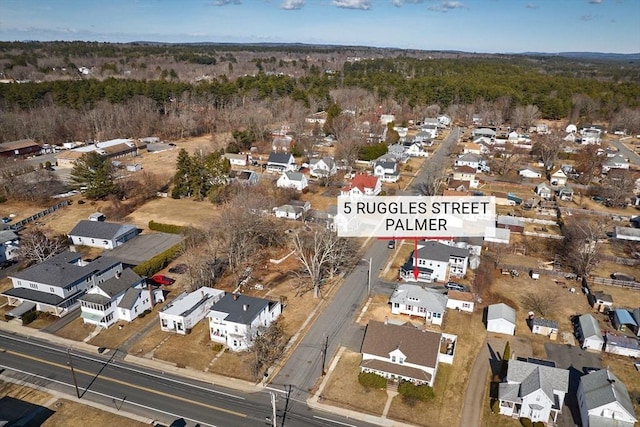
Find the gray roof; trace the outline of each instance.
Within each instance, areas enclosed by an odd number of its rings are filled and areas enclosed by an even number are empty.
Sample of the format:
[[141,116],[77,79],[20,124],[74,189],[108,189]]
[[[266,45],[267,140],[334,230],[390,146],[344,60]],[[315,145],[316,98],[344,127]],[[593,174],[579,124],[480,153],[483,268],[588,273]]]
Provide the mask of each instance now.
[[2,295],[14,297],[29,301],[31,301],[56,306],[73,297],[77,297],[80,294],[84,293],[84,291],[79,291],[69,296],[65,299],[57,295],[28,288],[12,288],[2,293]]
[[421,307],[425,307],[428,312],[435,313],[443,313],[445,310],[447,300],[447,296],[437,290],[428,288],[424,288],[418,285],[406,284],[399,284],[396,288],[390,298],[391,303],[409,304]]
[[612,372],[607,369],[603,369],[589,373],[581,377],[580,379],[584,396],[585,404],[588,409],[595,409],[611,403],[618,402],[623,409],[631,416],[637,419],[632,402],[626,387]]
[[268,163],[281,164],[288,164],[292,162],[293,162],[293,157],[291,154],[285,153],[270,153],[269,157],[268,158]]
[[534,318],[532,322],[533,326],[539,326],[551,328],[558,329],[558,322],[555,320],[546,319],[542,318]]
[[101,272],[121,263],[119,260],[109,257],[100,257],[84,266],[77,265],[76,262],[81,259],[81,254],[66,251],[38,264],[34,265],[24,270],[15,273],[10,277],[16,279],[45,284],[51,286],[62,287],[76,282],[90,276],[96,272]]
[[138,229],[135,225],[114,223],[99,221],[81,220],[68,234],[71,236],[79,236],[107,240],[111,240],[134,229]]
[[511,307],[503,303],[499,303],[488,306],[487,313],[487,321],[492,320],[504,319],[514,324],[515,324],[516,320],[516,314],[515,310]]
[[569,385],[569,371],[567,370],[513,359],[508,361],[507,382],[512,383],[520,384],[519,397],[524,397],[539,389],[543,391],[548,398],[555,404],[554,391],[561,391],[567,394]]
[[[143,279],[131,269],[128,268],[120,273],[119,277],[115,276],[96,286],[98,288],[108,295],[109,299],[110,300],[126,291],[126,290],[139,284]],[[90,292],[81,298],[83,300],[87,300],[91,295],[95,295]]]
[[3,243],[11,241],[16,240],[20,237],[14,232],[10,230],[3,230],[1,231],[0,232],[0,243]]
[[508,225],[524,227],[525,225],[524,221],[516,217],[505,215],[498,215],[497,220],[497,224],[501,224]]
[[583,338],[598,338],[603,341],[601,329],[595,317],[590,314],[582,314],[578,319],[579,325]]
[[303,180],[304,176],[302,173],[298,172],[293,172],[289,171],[291,172],[285,172],[285,174],[290,181],[297,181],[299,182]]
[[131,309],[133,304],[137,301],[141,294],[142,290],[134,287],[130,287],[132,288],[127,289],[123,297],[118,304],[118,308]]
[[476,154],[472,153],[466,153],[459,157],[456,161],[456,162],[460,161],[465,162],[478,162],[483,159],[482,158],[482,157]]
[[215,312],[226,313],[225,321],[246,325],[250,325],[253,320],[266,308],[271,306],[276,303],[270,300],[248,296],[241,294],[228,293],[212,306],[211,313]]
[[468,249],[459,248],[454,246],[450,246],[436,241],[427,241],[418,243],[423,246],[418,249],[418,258],[444,262],[448,262],[452,256],[464,258],[469,256],[469,252]]

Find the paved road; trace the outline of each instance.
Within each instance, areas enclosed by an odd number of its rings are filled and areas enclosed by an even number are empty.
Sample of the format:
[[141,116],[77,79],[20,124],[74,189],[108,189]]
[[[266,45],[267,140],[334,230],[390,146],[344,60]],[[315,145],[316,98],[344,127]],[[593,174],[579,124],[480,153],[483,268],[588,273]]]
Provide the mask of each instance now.
[[[81,399],[97,402],[139,416],[170,423],[181,419],[186,420],[184,426],[265,426],[265,419],[273,414],[268,390],[254,393],[244,393],[212,385],[208,383],[180,377],[120,362],[115,355],[86,354],[74,349],[69,354],[64,347],[32,338],[25,338],[0,332],[0,367],[3,376],[20,379],[69,394],[75,394],[74,379],[70,366],[72,365]],[[294,426],[366,425],[341,418],[313,411],[305,407],[303,411],[297,411],[287,402],[286,394],[280,393],[276,402],[278,425]]]
[[[368,279],[369,259],[371,259],[372,294],[379,288],[384,293],[390,294],[391,284],[376,280],[380,271],[384,269],[391,251],[387,247],[387,241],[373,240],[370,246],[355,269],[345,277],[344,282],[323,310],[277,375],[270,383],[279,387],[293,385],[292,395],[296,401],[304,401],[309,397],[309,393],[323,373],[323,360],[326,368],[339,347],[344,346],[359,353],[365,329],[358,325],[354,321],[368,295]],[[441,144],[437,151],[427,162],[448,162],[448,148],[457,142],[460,129],[456,127]],[[416,182],[423,178],[426,172],[422,170],[416,177]],[[325,356],[322,351],[328,337],[328,349]]]
[[629,149],[619,140],[611,140],[610,143],[619,150],[619,154],[628,159],[629,159],[629,162],[635,164],[636,166],[640,166],[640,155]]

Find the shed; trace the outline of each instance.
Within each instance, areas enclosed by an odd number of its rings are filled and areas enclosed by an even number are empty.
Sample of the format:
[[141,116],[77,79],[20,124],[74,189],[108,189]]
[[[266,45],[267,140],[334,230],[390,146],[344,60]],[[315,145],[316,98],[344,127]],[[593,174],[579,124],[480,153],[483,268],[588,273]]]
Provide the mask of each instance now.
[[534,318],[531,322],[532,333],[537,334],[548,336],[552,340],[556,340],[558,332],[558,322],[555,320],[546,319],[542,318]]
[[585,314],[578,317],[577,334],[582,348],[589,350],[602,351],[604,340],[602,331],[597,320],[590,314]]
[[487,315],[486,319],[487,331],[511,335],[515,335],[516,321],[516,313],[513,308],[503,303],[490,305],[487,309]]
[[615,329],[620,331],[624,331],[628,329],[635,331],[638,326],[636,321],[628,310],[624,309],[615,309],[612,322]]
[[625,336],[607,333],[605,336],[605,352],[631,357],[638,358],[640,357],[640,349],[637,339]]

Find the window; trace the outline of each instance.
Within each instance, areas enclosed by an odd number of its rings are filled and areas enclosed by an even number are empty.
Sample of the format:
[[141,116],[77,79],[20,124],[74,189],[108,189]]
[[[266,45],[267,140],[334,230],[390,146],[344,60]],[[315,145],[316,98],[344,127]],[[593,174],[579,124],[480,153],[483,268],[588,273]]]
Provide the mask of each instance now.
[[161,322],[162,327],[166,328],[167,327],[167,323],[166,319],[162,319]]
[[396,362],[396,357],[397,356],[393,355],[391,357],[391,362],[394,363]]
[[399,308],[400,304],[398,303],[394,303],[394,308]]
[[399,362],[400,364],[404,364],[405,358],[403,357],[399,357]]
[[436,318],[441,318],[442,314],[440,313],[433,313],[433,317]]
[[30,283],[30,287],[34,289],[38,289],[38,285],[34,283]]
[[176,325],[176,329],[180,331],[184,330],[183,329],[183,327],[182,323],[177,323]]
[[464,308],[470,308],[470,304],[468,303],[463,303],[462,306]]
[[420,306],[419,308],[418,306],[418,312],[421,313],[426,313],[426,307],[424,307]]

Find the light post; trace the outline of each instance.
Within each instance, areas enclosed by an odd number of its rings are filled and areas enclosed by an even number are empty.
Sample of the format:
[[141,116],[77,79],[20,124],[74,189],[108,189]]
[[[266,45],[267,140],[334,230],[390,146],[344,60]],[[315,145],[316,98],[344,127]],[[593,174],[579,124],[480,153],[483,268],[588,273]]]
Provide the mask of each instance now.
[[366,259],[362,259],[362,261],[368,262],[369,265],[368,270],[368,280],[367,282],[368,294],[370,297],[371,291],[371,276],[372,262],[372,258],[371,256],[368,260]]

